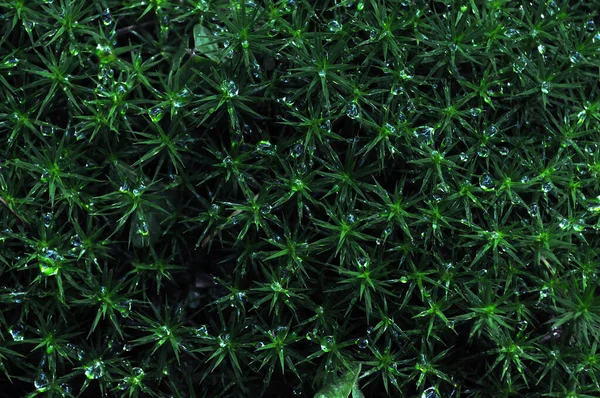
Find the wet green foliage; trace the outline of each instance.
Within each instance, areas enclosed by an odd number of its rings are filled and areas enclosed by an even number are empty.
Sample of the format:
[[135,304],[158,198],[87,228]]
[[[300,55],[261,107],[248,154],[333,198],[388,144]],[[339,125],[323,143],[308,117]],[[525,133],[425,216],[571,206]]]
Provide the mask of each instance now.
[[436,1],[330,0],[210,1],[202,0],[0,1],[0,384],[9,396],[211,397],[302,396],[439,397],[593,397],[600,391],[600,297],[598,293],[600,210],[600,85],[600,42],[598,1]]

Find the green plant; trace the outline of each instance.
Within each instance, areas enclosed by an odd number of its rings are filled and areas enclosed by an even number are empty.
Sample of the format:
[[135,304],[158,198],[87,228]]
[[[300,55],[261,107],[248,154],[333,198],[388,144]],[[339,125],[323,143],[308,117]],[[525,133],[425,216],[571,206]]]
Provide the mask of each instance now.
[[280,0],[231,2],[222,0],[152,1],[0,1],[0,338],[0,385],[12,386],[11,396],[243,397],[248,396],[402,396],[423,398],[505,396],[593,396],[599,391],[597,346],[600,327],[598,295],[599,155],[597,136],[600,120],[597,75],[600,66],[598,6],[592,1],[478,1]]

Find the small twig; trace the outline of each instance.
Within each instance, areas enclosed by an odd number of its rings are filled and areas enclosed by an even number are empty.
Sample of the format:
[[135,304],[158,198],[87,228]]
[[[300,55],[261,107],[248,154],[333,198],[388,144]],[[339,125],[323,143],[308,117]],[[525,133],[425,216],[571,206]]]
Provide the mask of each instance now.
[[545,343],[551,341],[557,341],[561,339],[563,329],[560,326],[559,328],[553,329],[551,333],[544,336],[540,339],[540,343]]
[[136,24],[132,25],[116,30],[116,34],[118,35],[131,32],[136,29],[139,28],[151,25],[155,23],[155,21],[147,21],[145,22],[140,24]]
[[22,223],[24,223],[24,220],[20,217],[19,216],[15,211],[11,209],[7,202],[2,198],[0,196],[0,202],[5,205],[8,210]]

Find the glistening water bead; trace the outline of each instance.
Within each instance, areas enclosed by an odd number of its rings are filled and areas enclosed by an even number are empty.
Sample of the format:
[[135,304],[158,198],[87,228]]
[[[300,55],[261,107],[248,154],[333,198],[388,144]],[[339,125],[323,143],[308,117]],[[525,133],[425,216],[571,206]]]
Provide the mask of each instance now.
[[489,174],[485,173],[480,178],[479,183],[480,187],[484,190],[492,190],[494,186],[494,182],[492,178]]

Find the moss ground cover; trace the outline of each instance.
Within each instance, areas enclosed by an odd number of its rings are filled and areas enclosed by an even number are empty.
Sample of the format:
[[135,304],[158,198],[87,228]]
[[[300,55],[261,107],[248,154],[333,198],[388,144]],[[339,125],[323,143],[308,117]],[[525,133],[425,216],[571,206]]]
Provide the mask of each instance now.
[[596,397],[600,388],[600,299],[598,295],[600,208],[600,86],[600,4],[595,1],[487,1],[281,0],[275,1],[139,0],[0,0],[0,396],[218,397],[283,396],[354,397]]

